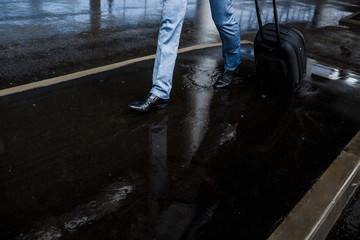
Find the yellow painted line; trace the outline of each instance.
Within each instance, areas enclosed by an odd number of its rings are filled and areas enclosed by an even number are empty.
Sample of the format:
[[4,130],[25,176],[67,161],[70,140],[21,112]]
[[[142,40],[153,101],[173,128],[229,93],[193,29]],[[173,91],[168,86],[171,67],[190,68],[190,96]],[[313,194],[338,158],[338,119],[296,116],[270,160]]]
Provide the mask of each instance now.
[[[80,78],[108,71],[116,69],[135,63],[148,60],[155,59],[155,54],[146,56],[132,59],[112,64],[87,70],[82,71],[61,76],[48,79],[11,88],[0,90],[0,98],[5,96],[30,90],[43,87],[47,87],[53,85],[66,82]],[[178,53],[183,53],[195,50],[221,46],[221,43],[208,43],[206,44],[202,44],[183,48],[178,50]],[[253,44],[252,42],[248,41],[241,41],[241,44]]]

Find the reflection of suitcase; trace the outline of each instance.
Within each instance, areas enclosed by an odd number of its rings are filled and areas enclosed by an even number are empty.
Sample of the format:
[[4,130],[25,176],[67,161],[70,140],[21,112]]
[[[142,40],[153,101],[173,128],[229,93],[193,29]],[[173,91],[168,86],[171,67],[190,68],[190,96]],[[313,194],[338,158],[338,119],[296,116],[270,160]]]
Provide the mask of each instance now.
[[294,93],[300,84],[306,73],[306,64],[307,64],[305,44],[304,38],[301,32],[296,29],[283,25],[279,25],[275,0],[273,0],[274,13],[275,23],[269,23],[263,26],[262,23],[258,4],[258,0],[255,0],[259,26],[259,30],[256,35],[254,45],[255,60],[257,75],[260,81],[264,87],[282,91],[286,93]]

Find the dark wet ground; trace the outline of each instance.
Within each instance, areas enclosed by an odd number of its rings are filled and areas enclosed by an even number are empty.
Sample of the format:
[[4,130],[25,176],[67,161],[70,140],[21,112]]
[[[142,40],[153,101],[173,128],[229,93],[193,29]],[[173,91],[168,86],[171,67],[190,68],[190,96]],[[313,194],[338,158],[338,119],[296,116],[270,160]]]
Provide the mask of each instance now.
[[147,80],[151,75],[152,61],[142,62],[53,92],[21,101],[1,104],[0,120],[2,145],[1,162],[1,239],[34,239],[38,237],[69,239],[152,239],[156,234],[159,239],[225,239],[232,237],[244,239],[264,239],[305,193],[360,128],[360,111],[354,111],[360,103],[359,89],[360,81],[359,76],[343,73],[337,78],[330,79],[329,73],[335,70],[310,62],[308,76],[294,101],[277,94],[260,90],[254,82],[254,64],[252,60],[252,45],[243,46],[243,60],[240,84],[224,91],[215,91],[210,87],[221,66],[221,48],[210,48],[180,55],[175,73],[174,86],[169,108],[146,115],[139,115],[128,111],[126,103],[142,96],[150,86]]
[[[306,38],[309,57],[337,67],[327,67],[315,61],[309,60],[308,74],[294,100],[280,94],[261,90],[254,82],[255,78],[252,45],[244,45],[241,81],[231,89],[216,92],[210,87],[222,67],[220,48],[203,49],[179,55],[169,108],[146,115],[139,115],[128,111],[127,103],[143,97],[150,88],[153,61],[138,63],[110,72],[93,76],[56,89],[36,92],[28,97],[24,94],[2,100],[0,106],[0,239],[137,239],[187,239],[264,239],[281,221],[340,152],[344,146],[360,129],[360,80],[358,75],[349,72],[359,72],[359,36],[356,28],[337,25],[338,20],[360,8],[356,1],[339,2],[329,1],[297,1],[289,7],[288,1],[279,1],[279,8],[283,21],[296,26],[303,31]],[[45,1],[29,1],[27,7],[16,16],[8,15],[16,5],[24,1],[2,2],[0,28],[8,36],[0,42],[1,82],[2,88],[154,53],[159,16],[157,1],[147,1],[148,10],[139,6],[129,6],[130,1],[102,1],[99,8],[98,1],[80,1],[78,7],[63,1],[55,4]],[[207,1],[189,2],[189,11],[182,36],[182,46],[218,41],[216,30],[210,23]],[[243,20],[243,39],[253,39],[256,24],[252,3],[235,1],[235,7],[244,9],[239,16]],[[34,24],[37,31],[24,31]],[[98,14],[89,15],[89,6],[92,13],[101,12],[101,19]],[[31,9],[35,9],[34,14],[26,15]],[[264,10],[264,16],[268,16],[270,10]]]

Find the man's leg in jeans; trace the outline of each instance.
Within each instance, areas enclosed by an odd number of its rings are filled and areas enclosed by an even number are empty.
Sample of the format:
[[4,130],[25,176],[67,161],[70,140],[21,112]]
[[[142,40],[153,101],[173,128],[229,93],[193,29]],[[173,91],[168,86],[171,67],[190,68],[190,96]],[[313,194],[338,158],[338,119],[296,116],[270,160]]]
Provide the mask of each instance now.
[[163,8],[162,19],[159,31],[156,56],[153,72],[153,84],[149,94],[141,101],[137,101],[129,104],[128,106],[132,109],[139,111],[146,112],[156,109],[167,107],[167,102],[170,96],[172,85],[173,72],[177,55],[178,45],[179,47],[180,36],[186,10],[187,0],[164,0]]
[[240,31],[238,23],[234,17],[233,0],[210,0],[211,11],[213,20],[219,32],[222,41],[222,45],[224,64],[224,73],[220,76],[218,80],[214,85],[214,87],[225,87],[231,84],[231,82],[234,76],[234,72],[240,64],[241,60],[240,45]]
[[172,85],[173,72],[177,55],[181,31],[186,10],[187,0],[165,0],[164,5],[161,24],[159,32],[156,56],[155,61],[153,72],[153,84],[152,88],[150,92],[155,95],[163,99],[169,99]]

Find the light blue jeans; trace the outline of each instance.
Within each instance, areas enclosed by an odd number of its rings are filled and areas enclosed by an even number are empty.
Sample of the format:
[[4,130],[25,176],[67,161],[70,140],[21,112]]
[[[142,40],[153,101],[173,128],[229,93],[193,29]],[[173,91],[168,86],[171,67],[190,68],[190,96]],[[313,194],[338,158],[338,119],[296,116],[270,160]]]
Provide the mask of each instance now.
[[[162,19],[159,32],[155,62],[153,72],[153,85],[150,92],[155,95],[163,99],[169,99],[172,86],[173,71],[175,65],[182,27],[186,10],[187,0],[164,0]],[[234,70],[239,66],[241,54],[240,53],[240,33],[239,26],[234,17],[233,0],[210,0],[211,11],[213,20],[219,32],[222,42],[222,46],[224,62],[224,69],[229,71]]]

